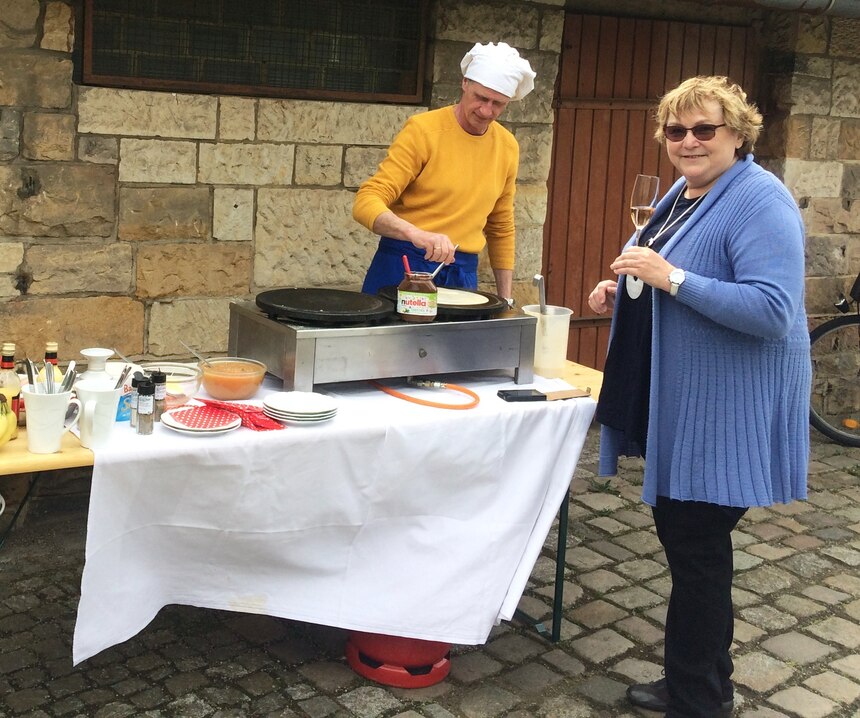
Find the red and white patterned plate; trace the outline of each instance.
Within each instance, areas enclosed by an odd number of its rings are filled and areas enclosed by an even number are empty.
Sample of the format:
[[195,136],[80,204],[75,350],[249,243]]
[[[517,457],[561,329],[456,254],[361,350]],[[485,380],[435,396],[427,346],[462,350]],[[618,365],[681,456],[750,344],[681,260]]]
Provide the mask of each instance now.
[[241,424],[241,417],[231,412],[208,406],[184,406],[165,412],[161,418],[162,423],[169,428],[186,433],[222,433],[238,428]]

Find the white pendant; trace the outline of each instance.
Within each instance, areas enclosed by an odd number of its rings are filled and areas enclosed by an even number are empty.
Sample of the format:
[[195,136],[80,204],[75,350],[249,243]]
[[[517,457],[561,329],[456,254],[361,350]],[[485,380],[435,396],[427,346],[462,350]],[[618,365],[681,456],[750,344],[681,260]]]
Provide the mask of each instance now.
[[644,286],[644,281],[637,277],[630,275],[625,275],[625,286],[628,296],[632,299],[637,299],[642,293]]

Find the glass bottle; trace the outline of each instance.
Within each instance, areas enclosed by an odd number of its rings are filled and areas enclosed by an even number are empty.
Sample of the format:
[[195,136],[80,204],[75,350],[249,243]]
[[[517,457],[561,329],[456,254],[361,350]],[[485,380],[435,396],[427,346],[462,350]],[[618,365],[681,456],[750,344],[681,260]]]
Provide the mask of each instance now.
[[397,313],[403,321],[418,323],[432,322],[436,318],[438,292],[430,273],[422,272],[407,272],[397,290]]
[[147,379],[138,383],[137,433],[140,435],[149,435],[153,433],[154,419],[154,398],[155,388],[152,382]]
[[[14,343],[10,342],[2,343],[2,348],[0,348],[0,389],[4,394],[14,413],[19,416],[19,410],[21,384],[19,376],[15,367],[14,356],[16,347]],[[18,429],[16,425],[12,434],[12,439],[16,438],[18,434]]]
[[[47,342],[45,348],[45,353],[44,357],[45,365],[53,365],[54,379],[56,383],[62,382],[63,376],[62,372],[58,366],[58,342]],[[45,383],[45,368],[43,367],[39,372],[37,381]]]

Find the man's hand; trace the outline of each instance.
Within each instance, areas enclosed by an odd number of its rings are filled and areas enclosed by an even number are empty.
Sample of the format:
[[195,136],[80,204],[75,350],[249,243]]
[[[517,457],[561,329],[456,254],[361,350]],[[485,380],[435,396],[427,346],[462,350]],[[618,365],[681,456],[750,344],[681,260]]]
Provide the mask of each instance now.
[[448,265],[453,262],[455,258],[455,250],[454,245],[447,235],[429,232],[415,228],[410,234],[408,239],[415,247],[425,250],[424,258],[429,261],[438,262],[443,262]]
[[379,215],[374,222],[373,231],[379,235],[410,242],[413,246],[424,251],[424,257],[427,261],[451,263],[455,260],[455,252],[454,245],[447,235],[426,231],[421,229],[397,216],[392,211],[386,211]]

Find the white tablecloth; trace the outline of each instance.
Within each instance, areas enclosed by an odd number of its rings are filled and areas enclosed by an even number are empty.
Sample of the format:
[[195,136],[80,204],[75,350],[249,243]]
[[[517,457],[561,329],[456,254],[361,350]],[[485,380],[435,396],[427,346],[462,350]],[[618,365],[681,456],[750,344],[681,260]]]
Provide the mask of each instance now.
[[[75,664],[138,633],[169,603],[265,614],[350,629],[463,644],[484,643],[494,623],[511,618],[572,476],[596,405],[591,398],[549,402],[506,403],[495,396],[498,388],[520,388],[507,379],[490,376],[461,381],[481,395],[478,408],[458,411],[428,408],[393,398],[363,383],[326,386],[322,390],[338,398],[339,412],[333,421],[317,425],[291,426],[282,431],[255,432],[244,428],[220,436],[188,437],[157,424],[153,436],[139,437],[126,424],[116,427],[116,445],[96,453],[90,501],[86,553],[73,652]],[[466,399],[460,394],[433,391],[431,399],[455,403]],[[565,384],[537,377],[535,386],[554,389]]]

